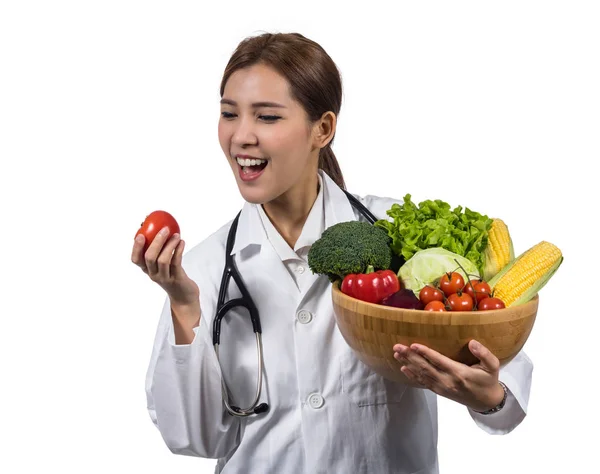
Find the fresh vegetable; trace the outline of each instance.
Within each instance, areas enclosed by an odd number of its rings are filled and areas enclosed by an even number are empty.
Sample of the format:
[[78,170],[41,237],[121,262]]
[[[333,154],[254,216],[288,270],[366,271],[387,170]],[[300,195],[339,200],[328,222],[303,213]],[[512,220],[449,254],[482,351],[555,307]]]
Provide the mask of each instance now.
[[366,222],[358,221],[348,221],[336,224],[326,229],[318,240],[313,243],[308,254],[308,264],[313,273],[327,275],[330,281],[343,280],[348,274],[357,274],[365,272],[369,264],[377,270],[386,270],[390,268],[392,257],[392,252],[390,246],[391,240],[385,231]]
[[439,281],[439,286],[443,293],[448,297],[453,294],[463,289],[465,285],[465,280],[461,274],[457,272],[445,272],[441,277]]
[[503,268],[489,283],[493,290],[493,295],[501,299],[507,307],[522,304],[530,300],[548,281],[562,263],[563,259],[561,250],[552,243],[542,241],[521,254],[512,262]]
[[474,311],[479,310],[479,302],[486,301],[484,307],[488,309],[499,307],[504,307],[504,303],[498,298],[491,298],[491,290],[489,285],[484,279],[471,279],[465,285],[459,272],[446,272],[432,284],[424,286],[419,293],[419,299],[425,306],[424,310],[433,311]]
[[352,297],[365,301],[373,303],[379,303],[387,297],[399,291],[401,287],[398,279],[395,273],[390,270],[384,270],[374,271],[373,267],[369,266],[365,274],[349,274],[343,280],[340,288],[342,292]]
[[140,225],[141,226],[135,235],[135,237],[141,234],[144,236],[145,240],[143,251],[144,254],[160,230],[166,226],[169,227],[169,237],[175,233],[180,233],[180,228],[176,220],[169,212],[158,210],[150,213]]
[[447,303],[451,311],[469,311],[473,310],[474,306],[474,302],[472,298],[466,293],[459,290],[459,291],[448,296]]
[[472,298],[478,302],[491,295],[491,289],[489,285],[486,281],[480,279],[478,280],[471,280],[464,285],[463,291],[468,294]]
[[488,232],[488,242],[484,252],[484,266],[482,275],[484,279],[489,280],[494,276],[511,261],[514,259],[514,250],[512,240],[506,224],[500,219],[494,218],[492,222],[491,226]]
[[[471,276],[479,277],[479,273],[475,265],[469,260],[459,255],[442,248],[437,247],[418,251],[400,268],[398,275],[404,287],[413,290],[417,296],[424,286],[435,283],[440,279],[440,275],[455,271],[461,274],[464,279],[463,281],[467,281]],[[468,274],[466,274],[457,266],[457,260]]]
[[424,310],[428,311],[443,312],[447,311],[445,304],[441,301],[434,300],[429,303],[425,306]]
[[438,301],[443,302],[444,298],[444,294],[441,290],[430,285],[425,285],[421,290],[419,294],[419,298],[424,305],[428,305],[431,301]]
[[466,258],[471,261],[478,270],[476,274],[481,275],[485,266],[484,251],[488,243],[488,231],[492,224],[492,219],[475,211],[459,206],[451,210],[450,205],[442,200],[428,200],[421,202],[418,206],[411,201],[411,194],[406,194],[402,205],[395,203],[386,213],[393,221],[383,219],[376,221],[375,226],[384,229],[392,239],[391,248],[394,253],[403,257],[407,263],[415,254],[421,250],[432,248],[442,248]]
[[489,310],[500,309],[505,308],[505,305],[503,301],[496,297],[489,297],[483,299],[478,305],[478,310],[483,311]]
[[381,304],[394,307],[408,309],[416,309],[420,310],[424,309],[424,305],[415,295],[413,291],[406,289],[402,289],[384,299]]

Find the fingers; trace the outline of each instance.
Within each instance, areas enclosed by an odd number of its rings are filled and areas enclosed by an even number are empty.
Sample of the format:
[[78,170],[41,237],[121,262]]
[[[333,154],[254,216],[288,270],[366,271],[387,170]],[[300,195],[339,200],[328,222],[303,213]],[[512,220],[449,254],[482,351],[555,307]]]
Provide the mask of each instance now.
[[167,239],[169,231],[168,227],[164,227],[155,237],[154,239],[150,244],[145,254],[145,260],[146,266],[148,270],[149,275],[152,277],[158,273],[158,259],[164,244]]
[[481,344],[477,341],[471,340],[468,346],[470,351],[481,361],[480,365],[482,369],[490,373],[495,373],[499,371],[500,364],[498,358],[487,348]]
[[432,365],[440,371],[449,373],[457,369],[458,364],[453,360],[428,347],[418,344],[411,344],[411,350],[425,359]]
[[439,394],[446,396],[454,396],[458,389],[464,385],[465,378],[467,374],[463,365],[443,355],[436,351],[420,344],[413,344],[409,347],[397,343],[393,348],[395,352],[394,357],[401,363],[406,364],[400,369],[410,380],[419,384]]
[[171,270],[172,264],[173,254],[176,248],[180,241],[180,236],[176,233],[171,236],[161,251],[159,256],[157,260],[158,272],[158,279],[161,281],[168,281],[172,277]]
[[405,367],[411,372],[407,375],[414,374],[421,384],[426,377],[435,381],[439,379],[445,372],[418,353],[412,347],[410,348],[398,344],[394,346],[395,353],[393,357],[406,365],[400,369],[404,372]]
[[423,372],[419,372],[412,370],[407,366],[403,366],[401,369],[402,373],[412,382],[418,385],[426,388],[433,389],[437,382],[427,374]]
[[424,346],[413,344],[409,348],[400,344],[396,344],[393,349],[408,361],[420,365],[430,365],[441,372],[447,372],[451,370],[453,361],[438,353]]
[[171,262],[171,275],[177,277],[178,273],[182,268],[182,258],[184,250],[185,245],[184,241],[180,239],[177,244]]
[[144,257],[143,251],[145,240],[144,236],[140,234],[136,236],[132,250],[131,260],[134,264],[138,266],[147,274],[147,269]]
[[[149,275],[152,280],[159,282],[167,282],[172,276],[171,266],[181,265],[183,246],[178,247],[181,240],[179,234],[174,234],[168,238],[169,231],[169,227],[164,227],[155,237],[146,250],[143,260],[141,262],[139,255],[144,244],[142,239],[135,242],[132,257],[132,261],[137,264]],[[175,252],[179,247],[179,253]]]
[[471,340],[469,344],[469,349],[481,362],[473,366],[468,366],[455,361],[421,344],[413,344],[409,347],[399,344],[393,345],[394,358],[402,364],[401,371],[409,381],[440,395],[468,406],[486,406],[491,404],[486,394],[490,393],[490,387],[496,387],[499,364],[498,358],[488,349],[476,341]]

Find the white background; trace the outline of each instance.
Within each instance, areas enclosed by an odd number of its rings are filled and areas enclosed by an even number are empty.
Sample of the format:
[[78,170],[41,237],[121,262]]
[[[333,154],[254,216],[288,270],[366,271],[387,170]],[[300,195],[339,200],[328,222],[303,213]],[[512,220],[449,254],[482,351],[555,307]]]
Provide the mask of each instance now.
[[164,293],[129,261],[134,234],[146,214],[155,209],[168,209],[179,220],[188,250],[234,216],[243,203],[217,140],[219,84],[226,62],[241,39],[262,32],[299,32],[323,45],[343,74],[344,96],[334,147],[351,192],[401,198],[409,191],[415,200],[441,199],[506,220],[518,254],[543,239],[553,242],[564,251],[565,263],[541,293],[539,316],[525,349],[535,365],[528,417],[508,436],[490,436],[476,427],[463,407],[440,399],[439,452],[442,473],[592,472],[597,460],[598,438],[598,279],[598,171],[600,118],[599,7],[593,1],[415,2],[367,2],[361,5],[305,0],[292,7],[281,1],[225,1],[201,7],[201,2],[113,1],[3,1],[0,8],[0,201],[1,211],[0,471],[7,474],[55,471],[66,473],[212,473],[215,461],[172,455],[145,410],[144,378]]

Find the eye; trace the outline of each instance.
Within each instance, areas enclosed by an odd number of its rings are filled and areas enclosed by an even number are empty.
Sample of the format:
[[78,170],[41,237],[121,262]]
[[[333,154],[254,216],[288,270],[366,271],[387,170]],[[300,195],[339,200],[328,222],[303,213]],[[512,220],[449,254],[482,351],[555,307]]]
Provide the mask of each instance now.
[[223,118],[230,119],[228,118],[233,118],[235,115],[231,113],[227,112],[222,112],[221,114]]
[[269,122],[273,122],[276,121],[281,118],[280,116],[272,115],[261,115],[258,117],[265,121]]

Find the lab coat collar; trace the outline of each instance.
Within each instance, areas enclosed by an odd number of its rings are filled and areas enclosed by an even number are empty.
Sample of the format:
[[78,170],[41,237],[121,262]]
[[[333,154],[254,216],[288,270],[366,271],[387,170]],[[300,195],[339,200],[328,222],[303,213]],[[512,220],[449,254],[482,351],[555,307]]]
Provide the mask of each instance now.
[[[325,217],[325,229],[340,222],[345,222],[357,219],[354,213],[353,208],[344,192],[323,170],[319,170],[323,185],[323,193]],[[252,245],[262,246],[268,239],[267,234],[260,217],[257,204],[245,202],[240,215],[235,242],[231,254],[233,255],[243,250]]]
[[325,219],[325,229],[326,229],[338,223],[357,220],[354,210],[348,198],[344,192],[323,170],[319,170],[324,182]]
[[252,245],[256,245],[261,246],[266,237],[266,233],[263,227],[257,207],[257,205],[247,202],[243,206],[239,219],[236,236],[233,248],[230,255],[234,255]]

